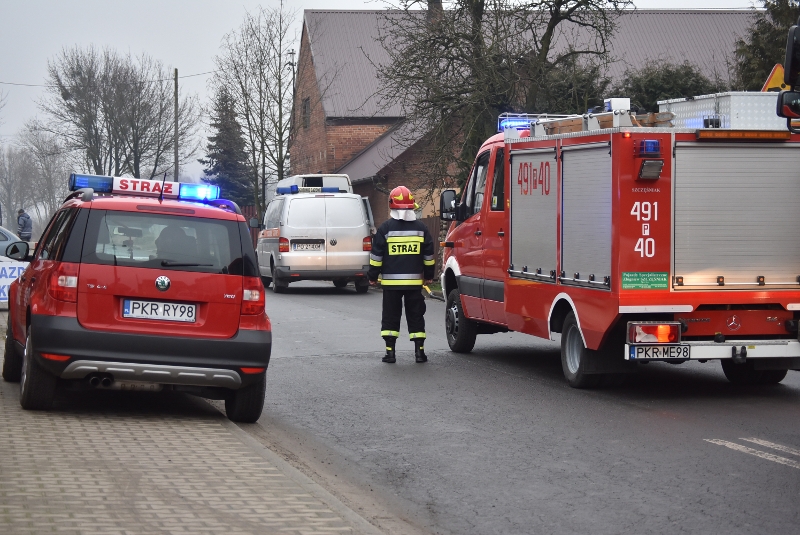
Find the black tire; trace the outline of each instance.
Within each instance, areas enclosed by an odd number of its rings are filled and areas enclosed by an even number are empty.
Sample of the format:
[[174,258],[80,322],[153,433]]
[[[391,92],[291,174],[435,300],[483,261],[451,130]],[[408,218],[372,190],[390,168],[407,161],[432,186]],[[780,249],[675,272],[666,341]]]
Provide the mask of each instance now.
[[370,286],[368,281],[356,281],[355,286],[356,292],[359,294],[364,294],[368,292]]
[[574,313],[570,312],[565,319],[563,326],[561,338],[561,353],[562,371],[570,386],[578,389],[597,387],[603,379],[601,375],[585,373],[588,360],[592,358],[594,352],[585,347]]
[[275,270],[274,266],[271,267],[272,277],[272,289],[274,293],[279,294],[284,293],[289,285],[284,283],[280,279],[275,276]]
[[445,323],[447,339],[448,344],[451,350],[458,353],[468,353],[473,349],[476,341],[477,333],[477,323],[465,317],[462,306],[458,289],[452,289],[448,295],[445,316]]
[[720,361],[725,375],[729,382],[739,385],[749,385],[760,384],[764,385],[780,383],[788,373],[788,370],[755,370],[753,361],[746,361],[741,364],[737,364],[732,360],[726,359]]
[[262,276],[261,279],[265,289],[268,288],[272,281],[272,277],[268,277]]
[[10,323],[11,323],[10,313],[8,323],[6,334],[4,359],[2,373],[3,379],[7,382],[19,382],[21,378],[22,368],[22,359],[16,352]]
[[29,326],[23,358],[22,375],[20,381],[20,404],[24,410],[50,410],[54,398],[58,378],[46,371],[35,361],[32,348],[32,333]]
[[336,288],[339,289],[346,287],[348,283],[348,281],[344,280],[334,280],[333,283]]
[[266,373],[263,373],[257,382],[233,392],[225,401],[226,414],[231,421],[246,423],[254,423],[259,419],[262,413],[265,399],[266,383]]

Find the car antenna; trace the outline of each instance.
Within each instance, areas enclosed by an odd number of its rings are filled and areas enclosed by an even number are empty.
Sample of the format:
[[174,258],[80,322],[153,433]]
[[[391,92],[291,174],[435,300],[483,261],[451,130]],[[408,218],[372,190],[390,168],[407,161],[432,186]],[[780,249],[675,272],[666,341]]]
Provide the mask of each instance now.
[[165,172],[162,181],[161,189],[159,197],[159,203],[163,202],[164,187],[166,179],[167,174],[166,170]]

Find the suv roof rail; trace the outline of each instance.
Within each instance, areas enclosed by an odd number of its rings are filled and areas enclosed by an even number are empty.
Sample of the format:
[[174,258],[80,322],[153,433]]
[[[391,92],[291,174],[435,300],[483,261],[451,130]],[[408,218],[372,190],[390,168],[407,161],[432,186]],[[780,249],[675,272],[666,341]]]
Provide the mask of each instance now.
[[80,196],[82,201],[89,202],[93,200],[94,192],[94,188],[82,188],[72,192],[66,197],[64,202],[69,200]]
[[239,215],[243,215],[238,205],[234,202],[230,200],[224,199],[216,199],[214,200],[207,201],[209,205],[224,209],[227,209]]

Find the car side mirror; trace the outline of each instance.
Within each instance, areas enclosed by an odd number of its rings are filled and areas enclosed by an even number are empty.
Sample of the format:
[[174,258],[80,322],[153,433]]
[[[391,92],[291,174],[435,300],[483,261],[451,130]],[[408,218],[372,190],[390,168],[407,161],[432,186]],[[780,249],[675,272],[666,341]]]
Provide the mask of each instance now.
[[440,199],[440,218],[443,220],[447,220],[451,221],[456,219],[457,206],[456,202],[456,194],[455,190],[450,189],[442,192]]
[[249,221],[249,227],[252,228],[260,228],[260,223],[258,218],[250,218]]
[[19,242],[15,242],[8,245],[5,252],[5,256],[14,260],[29,262],[31,259],[29,256],[30,248],[29,243],[21,241]]
[[783,117],[787,119],[787,128],[793,133],[800,133],[800,128],[792,126],[792,119],[800,119],[800,91],[781,91],[778,96],[776,112],[778,116]]

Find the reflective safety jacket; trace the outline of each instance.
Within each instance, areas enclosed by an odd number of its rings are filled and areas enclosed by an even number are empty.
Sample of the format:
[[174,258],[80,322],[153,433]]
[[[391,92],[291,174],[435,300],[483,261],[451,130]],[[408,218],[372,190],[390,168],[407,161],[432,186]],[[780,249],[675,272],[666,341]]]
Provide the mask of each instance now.
[[370,260],[369,279],[375,281],[382,273],[382,287],[386,289],[395,289],[402,290],[420,287],[424,281],[433,278],[435,261],[433,239],[427,227],[419,220],[409,221],[389,219],[379,227],[373,239]]

